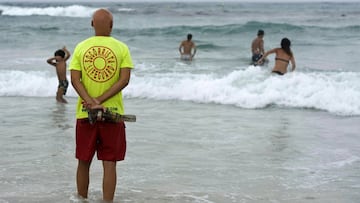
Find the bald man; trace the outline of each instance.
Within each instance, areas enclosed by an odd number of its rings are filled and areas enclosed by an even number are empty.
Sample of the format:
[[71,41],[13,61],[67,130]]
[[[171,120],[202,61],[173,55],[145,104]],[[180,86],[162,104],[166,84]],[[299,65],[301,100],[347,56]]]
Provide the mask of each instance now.
[[91,25],[94,29],[95,35],[77,44],[69,67],[71,74],[71,82],[74,88],[79,95],[76,110],[76,158],[78,159],[77,178],[76,177],[78,195],[84,198],[88,197],[89,178],[89,173],[91,162],[96,152],[98,160],[102,160],[103,168],[103,200],[107,202],[113,202],[116,185],[116,165],[117,161],[122,161],[125,157],[126,148],[125,127],[124,122],[115,122],[97,121],[94,123],[90,123],[88,117],[89,110],[98,109],[106,109],[119,114],[124,114],[122,91],[128,84],[130,79],[130,74],[133,64],[129,49],[126,44],[110,36],[112,31],[113,23],[113,17],[110,11],[103,9],[95,11],[92,18]]

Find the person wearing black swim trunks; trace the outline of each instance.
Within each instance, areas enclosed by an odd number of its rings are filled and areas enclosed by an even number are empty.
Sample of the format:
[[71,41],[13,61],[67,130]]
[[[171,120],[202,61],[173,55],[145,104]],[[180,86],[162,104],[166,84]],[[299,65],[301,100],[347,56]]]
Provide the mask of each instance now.
[[66,75],[66,62],[69,58],[70,56],[70,52],[66,49],[65,45],[62,49],[58,49],[54,54],[54,57],[49,57],[51,58],[47,59],[47,63],[55,67],[56,69],[57,76],[59,81],[58,89],[56,95],[56,100],[61,103],[67,103],[67,102],[63,97],[66,93],[69,84]]
[[275,65],[272,71],[272,73],[277,73],[275,74],[283,75],[287,72],[287,68],[290,62],[292,66],[291,71],[294,71],[296,67],[295,60],[293,53],[290,48],[291,44],[290,40],[287,38],[283,38],[281,41],[281,48],[275,48],[268,51],[262,57],[259,61],[260,63],[269,55],[274,53],[276,54],[275,59]]
[[257,63],[262,56],[263,56],[265,51],[264,50],[264,42],[263,38],[265,33],[264,32],[263,30],[258,30],[257,36],[252,42],[251,47],[252,57],[252,61],[253,63]]

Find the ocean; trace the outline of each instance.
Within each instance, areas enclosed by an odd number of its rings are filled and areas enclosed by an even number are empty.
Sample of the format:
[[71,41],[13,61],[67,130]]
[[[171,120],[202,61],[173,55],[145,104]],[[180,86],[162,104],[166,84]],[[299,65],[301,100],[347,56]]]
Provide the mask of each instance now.
[[[55,99],[58,82],[54,68],[45,62],[56,50],[66,46],[72,53],[77,43],[94,34],[90,25],[92,12],[99,8],[108,8],[114,15],[113,36],[123,41],[129,46],[135,66],[129,86],[123,91],[126,113],[137,115],[137,123],[127,123],[127,137],[128,147],[125,161],[118,163],[118,182],[114,202],[145,203],[244,203],[248,202],[337,203],[354,203],[360,200],[360,75],[358,57],[360,53],[360,3],[240,3],[223,1],[202,3],[138,2],[101,2],[85,3],[76,1],[70,2],[51,1],[47,2],[0,2],[0,112],[0,138],[0,203],[42,203],[85,202],[77,197],[75,177],[77,162],[74,156],[75,142],[75,106],[77,95],[71,85],[65,97],[69,104],[58,104]],[[259,28],[265,31],[265,50],[278,47],[283,36],[291,40],[297,68],[283,76],[277,76],[270,73],[274,63],[274,55],[266,66],[250,66],[250,45]],[[92,167],[88,203],[102,202],[102,163],[94,159]],[[198,49],[193,62],[179,61],[179,44],[191,32]]]

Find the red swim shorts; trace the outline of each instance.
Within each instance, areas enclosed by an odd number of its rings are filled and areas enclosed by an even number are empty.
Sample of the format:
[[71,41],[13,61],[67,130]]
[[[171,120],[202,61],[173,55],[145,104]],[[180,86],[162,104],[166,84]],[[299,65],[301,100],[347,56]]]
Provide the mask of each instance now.
[[117,123],[105,122],[97,122],[91,125],[87,119],[78,119],[76,125],[76,158],[80,160],[87,161],[91,161],[96,151],[98,160],[111,161],[119,161],[124,160],[126,151],[126,143],[125,126],[124,122]]

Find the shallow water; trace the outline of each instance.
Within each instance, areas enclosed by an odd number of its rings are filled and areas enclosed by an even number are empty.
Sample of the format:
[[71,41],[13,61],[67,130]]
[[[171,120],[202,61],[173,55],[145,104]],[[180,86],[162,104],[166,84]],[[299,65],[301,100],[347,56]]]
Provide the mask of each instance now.
[[[313,110],[268,108],[255,110],[246,110],[231,106],[171,101],[156,101],[129,99],[125,101],[128,113],[137,114],[137,123],[127,123],[127,132],[128,148],[126,160],[118,164],[118,184],[115,202],[286,202],[354,202],[360,197],[358,192],[360,179],[358,172],[360,164],[359,149],[359,117],[344,118]],[[75,99],[70,98],[70,105],[55,104],[54,98],[30,98],[8,97],[1,100],[1,110],[6,114],[1,118],[2,146],[0,153],[4,155],[1,160],[0,182],[0,200],[6,202],[79,202],[75,195],[75,179],[76,161],[74,157],[74,117]],[[101,198],[101,187],[102,169],[99,161],[94,161],[92,169],[89,202],[99,202]],[[16,106],[22,106],[22,117],[14,116]]]

